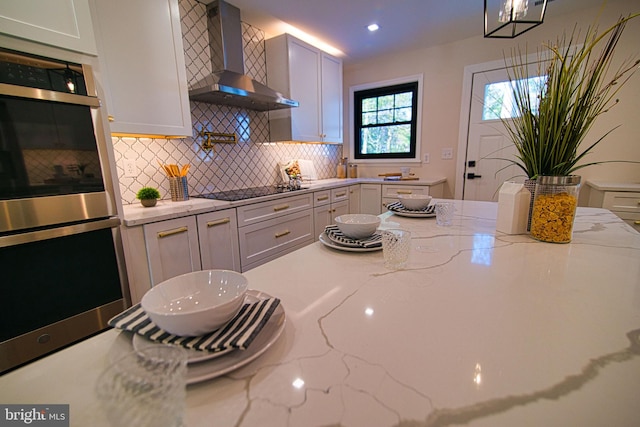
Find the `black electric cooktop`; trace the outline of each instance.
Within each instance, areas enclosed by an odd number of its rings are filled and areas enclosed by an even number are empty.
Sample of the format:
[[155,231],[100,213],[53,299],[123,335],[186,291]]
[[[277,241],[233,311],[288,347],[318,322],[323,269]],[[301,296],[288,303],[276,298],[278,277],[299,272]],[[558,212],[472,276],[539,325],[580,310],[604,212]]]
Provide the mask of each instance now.
[[266,186],[246,188],[222,191],[192,196],[193,197],[219,200],[226,201],[234,201],[247,199],[270,195],[282,193],[294,192],[299,190],[291,189],[285,185],[279,186],[274,185],[272,186]]

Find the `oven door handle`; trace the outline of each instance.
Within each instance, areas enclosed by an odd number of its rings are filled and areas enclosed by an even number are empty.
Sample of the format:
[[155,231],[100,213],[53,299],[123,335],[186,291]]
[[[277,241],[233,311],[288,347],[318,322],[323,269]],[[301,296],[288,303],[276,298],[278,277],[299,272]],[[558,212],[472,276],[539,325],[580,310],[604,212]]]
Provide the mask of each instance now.
[[70,225],[65,225],[57,227],[34,231],[29,231],[0,237],[0,247],[6,247],[21,244],[45,240],[108,228],[118,227],[121,223],[120,219],[116,217],[92,221],[88,221]]

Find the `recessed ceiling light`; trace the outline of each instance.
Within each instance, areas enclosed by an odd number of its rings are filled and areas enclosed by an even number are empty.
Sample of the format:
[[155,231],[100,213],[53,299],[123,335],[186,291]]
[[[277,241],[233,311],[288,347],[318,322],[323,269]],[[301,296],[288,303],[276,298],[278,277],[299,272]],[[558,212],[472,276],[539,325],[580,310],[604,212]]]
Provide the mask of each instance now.
[[367,29],[371,32],[377,31],[379,28],[379,27],[376,23],[368,25]]

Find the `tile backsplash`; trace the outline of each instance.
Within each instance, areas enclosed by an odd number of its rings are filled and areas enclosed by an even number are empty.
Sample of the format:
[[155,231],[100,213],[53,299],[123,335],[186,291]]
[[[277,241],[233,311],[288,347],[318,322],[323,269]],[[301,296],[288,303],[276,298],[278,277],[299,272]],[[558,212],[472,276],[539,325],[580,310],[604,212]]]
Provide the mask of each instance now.
[[[170,199],[168,179],[157,163],[191,164],[188,180],[190,194],[194,194],[281,183],[278,163],[298,158],[314,161],[319,179],[334,177],[337,163],[342,156],[342,145],[321,144],[271,143],[269,136],[268,113],[190,101],[193,132],[192,137],[177,139],[163,139],[124,137],[112,137],[123,205],[137,203],[135,196],[137,190],[144,186],[158,187],[163,199]],[[190,86],[211,72],[206,19],[206,6],[194,0],[179,0],[188,84]],[[244,45],[245,73],[260,82],[266,83],[266,64],[263,31],[242,22]],[[200,148],[203,140],[199,135],[202,130],[210,132],[235,133],[238,138],[238,144],[215,144],[213,151]],[[138,171],[135,177],[125,177],[125,163],[132,159]]]

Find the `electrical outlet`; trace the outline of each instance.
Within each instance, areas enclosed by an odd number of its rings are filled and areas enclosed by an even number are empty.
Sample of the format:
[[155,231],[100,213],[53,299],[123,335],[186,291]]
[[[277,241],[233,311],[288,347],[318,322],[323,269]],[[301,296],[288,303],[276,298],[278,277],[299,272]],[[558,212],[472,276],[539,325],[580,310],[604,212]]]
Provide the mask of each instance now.
[[125,159],[123,163],[124,169],[124,176],[127,177],[137,177],[138,173],[137,167],[134,159]]
[[453,149],[451,148],[443,148],[442,151],[441,158],[445,160],[448,160],[453,159]]
[[430,162],[430,155],[429,153],[425,153],[424,156],[424,163],[427,164]]

